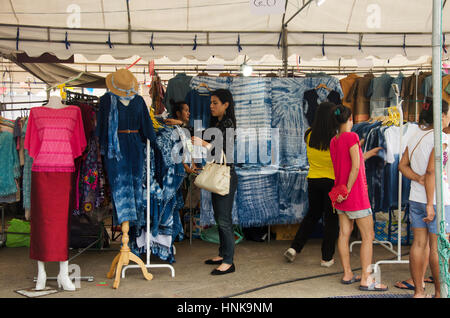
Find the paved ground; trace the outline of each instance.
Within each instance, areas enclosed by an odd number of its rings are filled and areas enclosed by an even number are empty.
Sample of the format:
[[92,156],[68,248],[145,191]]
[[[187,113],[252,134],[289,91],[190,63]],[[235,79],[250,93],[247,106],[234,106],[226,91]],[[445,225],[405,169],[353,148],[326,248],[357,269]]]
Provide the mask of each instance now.
[[[111,287],[113,280],[105,278],[116,251],[89,251],[74,259],[72,263],[80,265],[82,276],[94,276],[94,282],[81,281],[81,288],[74,292],[61,292],[46,297],[92,298],[97,297],[160,297],[169,298],[176,297],[187,298],[224,297],[231,296],[235,297],[270,298],[284,297],[291,298],[301,297],[314,298],[357,295],[365,294],[357,289],[358,284],[346,286],[340,283],[342,269],[336,252],[337,263],[330,268],[319,267],[320,257],[320,240],[311,240],[294,263],[287,263],[282,255],[289,246],[289,241],[275,241],[260,243],[249,241],[244,241],[237,245],[235,260],[237,272],[222,276],[211,276],[210,272],[215,266],[202,264],[204,260],[217,254],[217,245],[199,240],[194,240],[192,245],[187,240],[175,244],[177,249],[174,279],[167,268],[152,269],[153,280],[145,281],[139,269],[131,269],[127,271],[126,278],[121,280],[120,288],[115,290]],[[37,274],[37,263],[28,258],[28,248],[10,248],[2,247],[0,251],[0,297],[23,297],[14,291],[34,286],[33,279]],[[398,289],[393,286],[396,280],[409,278],[408,264],[381,265],[381,279],[391,288],[387,293],[407,294],[412,292]],[[374,260],[391,259],[395,256],[382,247],[374,245]],[[47,276],[57,276],[59,268],[58,263],[47,263]],[[353,268],[359,268],[359,244],[353,251],[351,260]],[[256,288],[291,280],[300,279],[296,281],[245,293]],[[427,283],[427,293],[433,293],[432,285]],[[56,281],[48,281],[48,286],[56,286]],[[165,263],[152,257],[152,263]],[[109,286],[97,286],[102,282],[106,282]],[[113,248],[119,249],[119,245],[115,242]],[[410,247],[404,247],[404,252],[408,251]],[[71,256],[77,252],[71,251]]]

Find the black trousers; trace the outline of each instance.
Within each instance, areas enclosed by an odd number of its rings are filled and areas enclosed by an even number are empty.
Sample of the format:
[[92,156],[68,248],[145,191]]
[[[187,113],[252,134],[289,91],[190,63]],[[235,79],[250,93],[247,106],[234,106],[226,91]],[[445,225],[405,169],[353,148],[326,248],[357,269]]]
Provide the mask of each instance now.
[[235,194],[237,189],[238,177],[233,167],[230,172],[231,177],[230,180],[230,189],[229,194],[223,196],[212,192],[212,204],[214,212],[214,217],[218,227],[220,243],[219,248],[219,256],[223,258],[223,262],[227,264],[233,264],[235,241],[232,219],[232,212]]
[[308,189],[309,209],[305,217],[302,221],[291,246],[298,254],[302,250],[308,239],[314,230],[319,220],[323,217],[324,223],[324,237],[322,243],[322,258],[324,261],[328,261],[332,259],[335,251],[335,247],[339,232],[338,214],[333,212],[331,201],[328,195],[334,185],[334,180],[326,178],[319,178],[317,179],[308,179]]

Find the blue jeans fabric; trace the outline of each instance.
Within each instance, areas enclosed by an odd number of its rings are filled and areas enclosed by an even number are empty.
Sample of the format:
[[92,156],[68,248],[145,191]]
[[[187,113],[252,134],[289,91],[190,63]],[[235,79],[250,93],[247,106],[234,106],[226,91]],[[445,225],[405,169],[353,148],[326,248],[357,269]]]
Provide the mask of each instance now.
[[367,136],[367,139],[364,146],[366,152],[367,151],[376,147],[383,147],[383,149],[378,152],[378,155],[368,159],[365,163],[367,181],[370,203],[373,211],[377,212],[382,210],[383,197],[385,192],[384,181],[385,154],[386,144],[383,131],[387,127],[376,127],[371,130]]
[[[382,211],[388,211],[392,207],[398,207],[398,190],[399,172],[398,167],[400,158],[397,153],[394,157],[395,161],[391,164],[386,164],[384,168],[384,194],[383,198]],[[409,201],[410,186],[411,182],[410,180],[403,176],[402,177],[402,203],[401,201],[402,206],[406,205]]]
[[[436,215],[432,222],[427,223],[422,220],[427,216],[426,209],[426,204],[413,201],[409,201],[410,205],[410,212],[411,224],[412,228],[427,228],[429,232],[434,234],[438,234],[437,223],[437,218]],[[450,220],[450,206],[445,206],[445,225],[446,233],[450,233],[450,228],[449,224]],[[436,213],[436,206],[434,206],[435,211]]]

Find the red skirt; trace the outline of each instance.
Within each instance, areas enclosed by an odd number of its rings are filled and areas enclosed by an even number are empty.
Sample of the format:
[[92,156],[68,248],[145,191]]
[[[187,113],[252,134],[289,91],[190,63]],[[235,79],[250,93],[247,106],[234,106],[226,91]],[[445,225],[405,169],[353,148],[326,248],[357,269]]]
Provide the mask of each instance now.
[[69,250],[69,215],[71,208],[71,199],[73,186],[73,173],[67,172],[38,172],[32,171],[31,186],[31,227],[30,258],[36,260],[45,262],[54,261],[64,261],[68,260]]

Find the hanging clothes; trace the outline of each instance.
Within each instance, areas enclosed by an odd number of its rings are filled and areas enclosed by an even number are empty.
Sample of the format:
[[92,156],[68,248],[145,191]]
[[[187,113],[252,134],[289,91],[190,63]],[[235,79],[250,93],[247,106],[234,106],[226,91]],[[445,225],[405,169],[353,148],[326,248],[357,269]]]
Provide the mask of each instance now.
[[[161,151],[162,156],[155,157],[154,149],[151,148],[150,158],[151,162],[150,177],[150,228],[151,234],[150,241],[151,253],[161,259],[170,263],[175,262],[173,244],[177,240],[182,240],[184,235],[179,211],[183,208],[184,203],[181,188],[185,175],[185,171],[182,163],[174,163],[171,152],[176,142],[171,137],[175,129],[168,126],[164,126],[156,131],[156,148]],[[145,217],[142,226],[134,226],[130,228],[130,246],[133,252],[137,255],[146,253],[146,219]],[[144,187],[142,212],[145,216],[147,209],[147,161],[146,149],[144,149],[143,182],[142,187]],[[163,161],[159,165],[164,167],[164,172],[163,181],[160,186],[155,177],[159,159]]]
[[195,127],[195,121],[200,121],[200,125],[198,129],[203,130],[209,127],[209,124],[211,116],[210,106],[211,104],[211,96],[209,90],[204,88],[199,88],[198,90],[194,89],[189,91],[185,99],[186,104],[189,106],[189,110],[190,114],[189,123],[190,127]]
[[[433,97],[433,89],[432,91],[433,85],[433,78],[431,74],[430,76],[426,77],[423,82],[421,88],[421,94],[423,94],[425,99],[426,98],[428,97],[431,98]],[[442,75],[442,97],[446,102],[450,104],[450,94],[447,93],[445,89],[446,89],[450,82],[450,75],[446,75],[444,72]]]
[[20,177],[20,164],[13,132],[14,126],[14,122],[1,117],[0,118],[0,203],[10,203],[18,201],[16,195],[19,190],[18,185],[16,180]]
[[422,108],[425,97],[422,91],[422,86],[423,82],[426,78],[432,74],[431,72],[420,72],[417,76],[414,74],[404,80],[402,84],[402,96],[404,100],[402,108],[403,107],[404,119],[413,122],[418,120],[418,117]]
[[355,112],[355,97],[350,95],[350,94],[352,87],[357,79],[361,77],[356,74],[349,74],[348,76],[340,80],[340,84],[344,95],[342,100],[342,104],[348,107],[353,110],[352,111],[353,115]]
[[[316,89],[311,89],[313,90],[306,91],[304,94],[304,102],[306,110],[305,115],[308,121],[309,126],[312,126],[315,115],[316,109],[318,108],[319,104],[319,96]],[[339,93],[335,91],[330,91],[327,97],[326,101],[333,103],[337,105],[341,104],[341,99]]]
[[390,106],[389,91],[390,93],[391,84],[393,80],[389,74],[384,74],[379,77],[373,79],[370,84],[366,93],[366,95],[370,100],[370,117],[374,117],[379,116],[384,114],[384,110],[380,113],[379,113],[382,109]]
[[347,100],[348,102],[354,99],[353,118],[355,123],[366,121],[369,119],[370,107],[370,99],[366,97],[366,93],[374,76],[373,74],[369,73],[360,78],[356,79],[348,95]]
[[[136,94],[126,107],[120,100],[118,96],[111,93],[107,93],[100,98],[100,108],[97,115],[97,135],[99,139],[101,153],[104,157],[107,175],[113,197],[114,215],[115,224],[121,224],[126,221],[130,221],[130,225],[143,225],[142,200],[142,187],[144,155],[144,144],[149,138],[153,148],[156,138],[149,112],[143,98]],[[114,107],[111,107],[114,98],[118,116],[114,119]],[[110,129],[117,126],[117,141],[113,140],[114,130]],[[119,158],[117,151],[121,152]],[[114,150],[115,155],[110,152]]]
[[[33,158],[30,157],[27,149],[24,149],[24,162],[22,182],[23,202],[23,206],[25,210],[25,215],[28,216],[27,219],[29,218],[31,205],[30,201],[31,191],[31,170],[33,162]],[[22,130],[22,138],[24,142],[28,123],[28,118],[26,118],[23,125]]]
[[152,79],[150,91],[150,96],[152,100],[152,106],[155,110],[155,115],[159,115],[163,114],[166,109],[164,105],[165,90],[164,89],[163,85],[159,76],[157,75],[156,75],[152,77]]
[[190,84],[192,77],[188,76],[184,73],[178,73],[175,77],[169,80],[166,92],[164,96],[163,102],[166,108],[170,115],[175,116],[172,112],[172,106],[169,100],[173,99],[176,102],[185,100],[186,96],[190,90]]
[[68,257],[69,238],[68,227],[69,214],[72,208],[73,188],[75,166],[74,159],[81,156],[86,144],[80,109],[76,106],[68,106],[63,108],[56,109],[47,107],[36,107],[31,109],[25,137],[25,147],[33,159],[31,183],[31,229],[30,258],[41,261],[66,261]]
[[392,80],[392,82],[389,90],[390,106],[397,106],[397,97],[395,92],[392,86],[392,84],[397,84],[399,92],[398,101],[399,102],[401,101],[401,97],[400,94],[402,86],[403,81],[405,77],[404,76],[402,72],[399,72],[398,76]]

